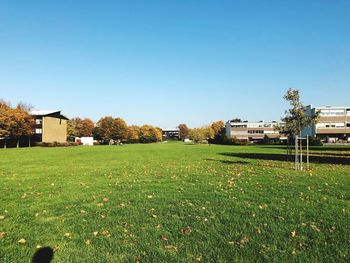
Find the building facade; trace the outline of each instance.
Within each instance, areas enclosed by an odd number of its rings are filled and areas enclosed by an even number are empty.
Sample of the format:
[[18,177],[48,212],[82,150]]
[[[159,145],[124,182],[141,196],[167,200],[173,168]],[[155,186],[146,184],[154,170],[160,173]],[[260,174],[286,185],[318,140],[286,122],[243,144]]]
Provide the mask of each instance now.
[[180,137],[180,130],[177,128],[173,128],[175,129],[162,129],[162,134],[163,140],[170,139],[177,139],[177,141]]
[[306,111],[307,115],[312,116],[319,112],[319,118],[317,124],[310,126],[303,130],[302,135],[307,136],[317,137],[326,142],[334,142],[342,140],[350,141],[350,106],[346,107],[334,107],[330,106],[320,107],[314,107],[310,105],[306,107]]
[[67,141],[67,124],[68,118],[60,113],[62,111],[31,111],[30,114],[34,116],[35,120],[35,132],[33,137],[36,142],[40,142],[51,143],[56,142],[63,143]]
[[240,122],[228,121],[225,126],[226,130],[226,138],[236,138],[240,140],[246,140],[254,142],[255,141],[261,141],[265,139],[263,138],[285,140],[286,138],[284,135],[279,133],[275,128],[279,125],[283,125],[282,123],[274,122],[266,122],[262,121],[258,122]]

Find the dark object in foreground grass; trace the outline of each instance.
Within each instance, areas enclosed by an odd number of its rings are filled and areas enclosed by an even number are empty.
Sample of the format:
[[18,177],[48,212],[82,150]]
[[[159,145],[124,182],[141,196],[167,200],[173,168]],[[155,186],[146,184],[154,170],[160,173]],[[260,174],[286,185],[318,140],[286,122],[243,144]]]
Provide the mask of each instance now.
[[32,259],[32,263],[48,263],[52,261],[54,254],[54,252],[52,248],[50,247],[44,247],[39,249],[38,249],[35,253]]

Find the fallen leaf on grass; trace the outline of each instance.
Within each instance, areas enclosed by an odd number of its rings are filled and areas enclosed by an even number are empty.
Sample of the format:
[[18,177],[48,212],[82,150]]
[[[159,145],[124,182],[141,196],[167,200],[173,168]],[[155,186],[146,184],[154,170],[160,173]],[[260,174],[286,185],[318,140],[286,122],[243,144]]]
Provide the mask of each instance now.
[[181,233],[184,235],[190,235],[192,231],[193,230],[189,227],[186,227],[181,229]]
[[296,231],[294,229],[291,233],[291,236],[294,238],[296,235]]
[[1,215],[0,216],[0,220],[4,220],[5,218],[5,216]]
[[93,232],[93,235],[96,237],[98,235],[98,231],[94,231],[96,232]]
[[88,245],[92,244],[91,243],[91,240],[85,240],[85,244]]
[[82,209],[81,211],[80,209],[80,213],[83,214],[88,213],[86,211]]
[[103,202],[108,202],[109,200],[109,198],[105,198],[107,197],[103,198]]
[[312,224],[309,226],[315,231],[320,232],[320,230],[316,225]]
[[0,232],[0,238],[4,238],[7,234],[6,232]]
[[70,238],[71,237],[71,233],[68,232],[64,234],[64,236]]
[[37,245],[36,248],[39,249],[43,247],[41,245]]
[[108,230],[104,230],[103,232],[102,230],[102,235],[108,237],[112,236],[111,235]]
[[244,247],[249,241],[250,239],[248,237],[244,237],[238,242],[240,246],[240,247]]
[[163,247],[165,248],[164,249],[168,251],[169,252],[177,252],[178,251],[176,246],[171,245],[167,245]]
[[334,227],[333,225],[329,230],[330,232],[334,232],[336,229],[335,225]]
[[263,244],[262,243],[261,248],[259,252],[260,254],[264,254],[268,252],[270,249],[271,248],[267,245]]
[[101,203],[98,203],[97,206],[99,207],[101,207],[105,204]]
[[268,205],[266,204],[261,204],[263,205],[259,205],[259,209],[264,209],[268,207]]
[[25,244],[26,242],[26,240],[22,238],[23,239],[18,240],[18,243],[21,244]]
[[201,261],[202,257],[203,256],[199,255],[198,256],[197,255],[195,259],[197,262]]
[[168,241],[168,237],[164,235],[162,235],[161,234],[160,239],[164,241]]

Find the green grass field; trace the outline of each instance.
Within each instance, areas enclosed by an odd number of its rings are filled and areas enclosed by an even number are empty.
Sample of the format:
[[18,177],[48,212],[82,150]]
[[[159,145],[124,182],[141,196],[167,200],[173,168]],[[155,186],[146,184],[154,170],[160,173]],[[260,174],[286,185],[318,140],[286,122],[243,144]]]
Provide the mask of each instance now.
[[55,252],[53,262],[258,262],[350,262],[350,148],[315,148],[310,171],[297,172],[293,170],[293,162],[285,162],[285,150],[279,147],[251,146],[186,145],[181,143],[162,144],[56,148],[0,149],[0,262],[29,262],[39,246],[51,246]]

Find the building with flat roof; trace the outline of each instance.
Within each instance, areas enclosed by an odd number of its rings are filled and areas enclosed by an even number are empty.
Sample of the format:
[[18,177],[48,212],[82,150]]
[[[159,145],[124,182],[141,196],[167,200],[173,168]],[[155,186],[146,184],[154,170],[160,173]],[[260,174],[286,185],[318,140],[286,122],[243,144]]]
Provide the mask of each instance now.
[[345,140],[350,141],[350,106],[346,107],[335,107],[331,106],[315,107],[309,104],[306,108],[306,114],[310,116],[314,116],[319,111],[319,118],[317,124],[310,126],[303,130],[302,135],[305,136],[317,137],[326,142],[335,142],[341,140]]
[[226,132],[226,138],[236,138],[240,140],[257,141],[261,141],[266,137],[270,139],[279,139],[283,140],[287,137],[275,129],[277,125],[282,125],[284,124],[275,121],[269,122],[259,121],[261,122],[249,122],[247,121],[243,122],[227,121],[225,126]]
[[180,130],[178,128],[174,128],[172,129],[162,129],[162,134],[163,140],[170,139],[179,139],[180,137]]
[[67,141],[67,124],[68,118],[60,113],[62,111],[52,110],[36,110],[29,112],[35,119],[35,132],[33,138],[36,142],[40,142],[51,143],[56,142],[63,143]]

